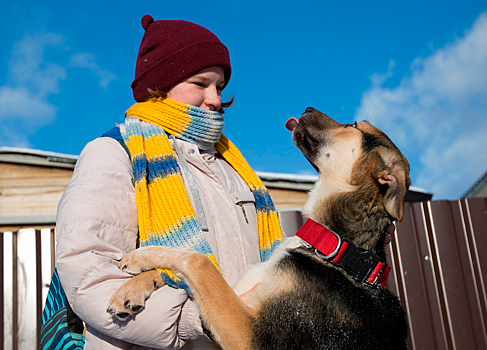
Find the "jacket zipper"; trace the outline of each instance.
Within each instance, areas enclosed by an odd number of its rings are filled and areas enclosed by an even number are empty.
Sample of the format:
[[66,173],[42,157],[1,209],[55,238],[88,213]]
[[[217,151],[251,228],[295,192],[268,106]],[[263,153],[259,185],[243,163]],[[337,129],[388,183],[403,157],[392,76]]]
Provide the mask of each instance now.
[[246,212],[244,206],[243,206],[245,202],[241,202],[237,203],[241,208],[245,219],[247,224],[249,223]]

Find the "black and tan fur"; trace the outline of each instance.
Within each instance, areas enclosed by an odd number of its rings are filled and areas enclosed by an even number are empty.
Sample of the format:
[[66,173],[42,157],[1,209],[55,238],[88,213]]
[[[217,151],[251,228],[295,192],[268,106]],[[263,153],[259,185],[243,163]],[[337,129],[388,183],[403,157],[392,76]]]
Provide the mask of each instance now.
[[[258,350],[309,349],[406,349],[407,326],[404,313],[397,298],[384,288],[357,283],[342,270],[319,258],[313,250],[305,247],[298,237],[285,239],[266,263],[254,265],[233,290],[209,260],[201,254],[185,248],[151,247],[140,248],[126,255],[119,265],[125,272],[138,275],[122,286],[110,301],[108,312],[122,319],[139,310],[150,293],[161,285],[160,276],[152,269],[160,267],[169,268],[187,282],[200,309],[203,321],[217,342],[226,350],[253,349]],[[314,108],[309,108],[292,127],[294,143],[321,175],[304,208],[304,213],[310,218],[349,239],[359,247],[370,250],[383,257],[385,229],[393,220],[402,220],[404,195],[410,183],[408,161],[383,132],[366,122],[351,124],[340,124]],[[246,304],[237,295],[260,283]]]

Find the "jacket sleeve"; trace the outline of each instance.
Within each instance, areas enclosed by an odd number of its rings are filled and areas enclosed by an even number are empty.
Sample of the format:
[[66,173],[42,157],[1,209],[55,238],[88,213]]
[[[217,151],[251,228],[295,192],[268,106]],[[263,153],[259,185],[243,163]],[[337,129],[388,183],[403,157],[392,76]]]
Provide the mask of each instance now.
[[178,290],[165,286],[153,293],[146,303],[145,309],[125,322],[115,321],[106,311],[110,296],[131,276],[118,269],[118,263],[126,253],[136,248],[138,232],[137,223],[137,213],[131,163],[124,149],[115,140],[108,138],[100,138],[89,143],[81,153],[71,180],[58,206],[56,233],[57,237],[56,261],[60,279],[73,310],[83,321],[103,334],[135,344],[164,349],[180,349],[184,344],[184,339],[204,337],[199,319],[199,312],[183,290]]

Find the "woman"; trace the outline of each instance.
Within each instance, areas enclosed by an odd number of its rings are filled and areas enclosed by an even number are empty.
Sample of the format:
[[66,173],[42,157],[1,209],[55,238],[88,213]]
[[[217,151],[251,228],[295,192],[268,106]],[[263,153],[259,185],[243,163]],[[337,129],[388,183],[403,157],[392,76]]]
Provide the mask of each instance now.
[[[163,244],[176,245],[191,245],[213,259],[230,285],[234,284],[244,272],[247,265],[263,261],[281,237],[277,216],[266,190],[235,147],[221,133],[223,126],[223,106],[221,92],[229,82],[231,71],[228,50],[213,33],[194,23],[183,21],[155,21],[148,14],[141,19],[145,31],[138,54],[134,81],[132,87],[136,104],[127,111],[125,123],[117,131],[121,137],[103,137],[90,142],[81,153],[71,180],[59,204],[57,222],[57,266],[60,280],[72,309],[88,325],[85,349],[191,349],[191,340],[207,339],[202,328],[198,310],[184,290],[165,286],[153,293],[142,311],[123,322],[115,320],[106,310],[110,297],[130,276],[119,270],[118,263],[125,254],[141,245]],[[178,285],[168,272],[162,274],[168,283]]]

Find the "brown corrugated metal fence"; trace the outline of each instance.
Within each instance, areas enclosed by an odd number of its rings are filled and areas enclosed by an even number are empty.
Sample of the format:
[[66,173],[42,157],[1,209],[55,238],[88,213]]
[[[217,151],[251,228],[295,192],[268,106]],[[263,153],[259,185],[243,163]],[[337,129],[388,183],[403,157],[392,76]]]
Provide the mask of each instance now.
[[387,287],[397,293],[406,311],[410,328],[409,349],[487,349],[486,323],[487,319],[485,286],[487,263],[487,198],[473,198],[456,201],[433,201],[405,204],[405,216],[403,221],[397,224],[397,231],[390,248],[390,260],[394,271],[389,278]]

